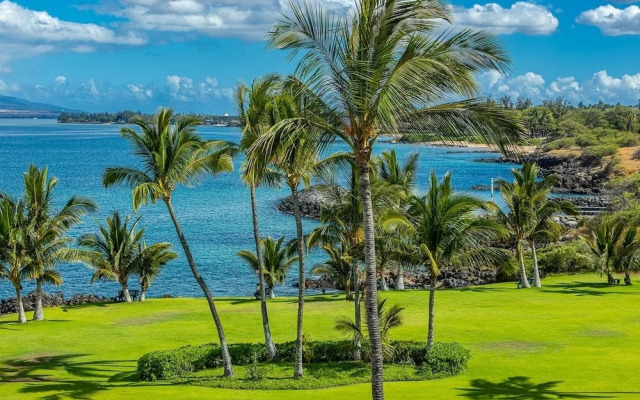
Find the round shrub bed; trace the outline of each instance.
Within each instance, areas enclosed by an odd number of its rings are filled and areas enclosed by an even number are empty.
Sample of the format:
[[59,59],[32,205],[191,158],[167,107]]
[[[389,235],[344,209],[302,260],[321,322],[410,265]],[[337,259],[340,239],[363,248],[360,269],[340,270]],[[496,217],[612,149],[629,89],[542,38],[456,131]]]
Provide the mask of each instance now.
[[[277,361],[270,361],[264,344],[231,344],[229,350],[238,376],[234,379],[222,378],[222,362],[220,348],[217,344],[207,344],[199,346],[187,346],[170,350],[156,351],[146,354],[139,359],[137,369],[141,380],[149,381],[162,380],[172,380],[178,383],[187,383],[215,387],[246,389],[304,389],[319,388],[367,382],[370,377],[368,363],[353,361],[351,341],[317,341],[305,343],[304,358],[309,372],[303,380],[283,379],[290,376],[295,354],[295,342],[277,344],[278,357]],[[391,343],[392,350],[386,357],[385,362],[388,366],[385,371],[385,380],[427,380],[456,375],[464,371],[470,358],[469,351],[457,343],[436,343],[428,353],[423,342],[396,341]]]

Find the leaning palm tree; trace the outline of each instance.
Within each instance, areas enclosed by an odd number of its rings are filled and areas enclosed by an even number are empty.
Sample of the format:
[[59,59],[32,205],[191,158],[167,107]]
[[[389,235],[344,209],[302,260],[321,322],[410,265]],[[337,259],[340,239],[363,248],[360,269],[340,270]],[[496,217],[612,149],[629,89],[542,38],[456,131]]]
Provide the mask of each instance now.
[[140,303],[145,301],[147,291],[151,284],[169,262],[179,257],[175,252],[171,250],[172,246],[170,243],[159,243],[149,246],[144,242],[139,245],[137,255],[133,261],[133,270],[138,274],[141,291],[139,299]]
[[473,98],[479,92],[475,77],[477,73],[488,70],[504,71],[508,64],[507,56],[492,34],[472,29],[445,29],[440,21],[452,22],[452,8],[440,0],[357,0],[354,11],[339,17],[320,3],[290,3],[290,13],[282,17],[268,35],[272,48],[291,50],[294,55],[302,53],[296,74],[307,88],[332,111],[336,118],[330,119],[313,115],[306,115],[283,123],[282,129],[291,133],[315,131],[318,141],[338,136],[348,145],[359,168],[365,239],[365,261],[367,273],[367,314],[372,352],[372,393],[375,400],[384,399],[382,346],[378,326],[375,250],[374,215],[371,196],[370,161],[379,135],[413,134],[426,139],[445,139],[450,142],[469,138],[499,145],[504,152],[510,143],[519,139],[524,131],[523,127],[500,106]]
[[238,252],[237,255],[255,272],[259,274],[262,268],[263,278],[265,283],[269,290],[269,296],[271,299],[275,298],[274,287],[285,282],[287,273],[291,266],[298,261],[298,257],[294,255],[296,251],[296,247],[288,244],[284,244],[285,237],[283,236],[276,240],[270,237],[265,238],[261,238],[261,254],[263,254],[263,264],[261,265],[258,258],[254,253],[244,250]]
[[483,265],[504,259],[504,252],[488,245],[491,241],[503,236],[506,232],[498,222],[487,218],[482,218],[478,214],[489,209],[490,205],[474,197],[454,193],[451,182],[451,175],[447,173],[440,183],[434,171],[430,178],[430,184],[427,192],[423,197],[415,196],[410,197],[405,215],[389,216],[384,223],[391,225],[397,224],[408,231],[412,237],[413,256],[416,264],[426,266],[430,274],[430,287],[427,349],[432,349],[434,341],[435,294],[437,287],[437,279],[443,269],[449,267],[466,268]]
[[22,299],[22,282],[29,277],[24,268],[30,261],[26,252],[25,239],[25,233],[28,228],[27,220],[22,203],[5,196],[0,197],[0,279],[7,279],[15,288],[18,316],[18,322],[23,324],[27,322]]
[[76,250],[74,256],[95,270],[90,283],[103,280],[109,280],[117,282],[121,285],[122,294],[126,302],[132,301],[128,288],[128,278],[136,273],[139,254],[143,240],[144,229],[138,229],[139,217],[132,222],[128,215],[124,220],[116,210],[111,217],[106,218],[106,226],[99,223],[99,234],[85,234],[78,239],[78,244],[82,249]]
[[97,209],[96,205],[91,199],[75,196],[70,198],[60,210],[54,210],[54,190],[58,183],[57,178],[48,178],[48,168],[40,169],[31,164],[24,176],[25,192],[22,203],[25,207],[29,228],[25,237],[26,250],[31,261],[25,272],[36,281],[36,297],[33,320],[44,320],[44,313],[42,301],[43,294],[42,287],[43,283],[58,285],[62,284],[62,277],[56,269],[56,265],[62,262],[73,261],[68,250],[68,246],[72,240],[65,236],[71,228],[81,222],[82,216]]
[[[247,158],[250,148],[258,137],[270,128],[269,124],[270,120],[269,115],[280,79],[277,75],[269,75],[255,80],[250,87],[240,83],[236,90],[236,105],[243,130],[241,141],[241,149]],[[268,315],[265,286],[264,260],[260,238],[256,197],[256,188],[262,184],[273,184],[272,179],[274,175],[263,169],[255,168],[249,168],[246,164],[243,173],[243,181],[249,186],[251,203],[254,240],[255,242],[259,282],[259,288],[265,345],[270,356],[273,360],[277,355],[277,351],[271,333]],[[270,292],[273,296],[273,287],[270,287]]]
[[208,286],[200,274],[172,203],[173,194],[179,186],[196,184],[199,178],[206,174],[215,174],[233,171],[232,156],[235,150],[229,143],[217,141],[205,141],[194,131],[200,122],[197,118],[189,116],[178,117],[172,127],[173,109],[162,109],[154,116],[152,124],[140,118],[132,122],[140,128],[140,133],[128,127],[120,129],[122,136],[131,142],[134,147],[134,153],[140,160],[139,168],[123,167],[108,167],[102,180],[106,188],[123,183],[132,188],[133,206],[136,211],[143,205],[149,202],[154,203],[159,200],[165,203],[193,275],[207,300],[211,314],[216,326],[221,348],[225,376],[234,376],[233,369],[223,328],[212,296]]

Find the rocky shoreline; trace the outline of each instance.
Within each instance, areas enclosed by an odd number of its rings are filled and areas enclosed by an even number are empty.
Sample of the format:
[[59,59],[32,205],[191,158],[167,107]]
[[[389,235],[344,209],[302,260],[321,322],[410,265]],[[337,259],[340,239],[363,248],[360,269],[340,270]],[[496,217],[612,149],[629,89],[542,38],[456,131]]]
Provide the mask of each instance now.
[[[335,197],[346,194],[346,190],[337,186],[333,188],[314,186],[300,191],[298,195],[301,214],[304,218],[319,220],[321,215],[321,211],[323,207],[329,207],[335,204]],[[293,215],[294,211],[293,200],[292,196],[288,196],[275,206],[279,211],[286,214]]]
[[[54,294],[43,293],[43,304],[44,308],[55,307],[72,306],[86,304],[116,302],[115,298],[102,297],[94,294],[74,294],[69,300],[65,300],[63,295],[60,291]],[[0,315],[15,313],[17,313],[17,302],[16,298],[0,299]],[[35,292],[31,292],[22,298],[25,312],[29,312],[34,310],[36,298]]]
[[554,189],[554,193],[588,195],[598,195],[607,194],[606,184],[611,176],[610,171],[599,166],[593,166],[588,162],[578,157],[568,156],[562,156],[537,152],[526,155],[520,160],[505,157],[476,159],[475,162],[492,163],[515,164],[520,164],[524,162],[534,162],[540,167],[542,175],[547,176],[552,175],[556,175],[560,178],[558,184]]

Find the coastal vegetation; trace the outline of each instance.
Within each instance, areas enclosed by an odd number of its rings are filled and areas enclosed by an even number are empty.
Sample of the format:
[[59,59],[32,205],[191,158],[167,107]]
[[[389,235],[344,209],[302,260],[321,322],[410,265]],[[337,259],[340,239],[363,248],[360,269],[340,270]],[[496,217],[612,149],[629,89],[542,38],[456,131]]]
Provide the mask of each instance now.
[[[56,119],[60,123],[91,124],[125,124],[134,123],[135,120],[141,118],[151,121],[154,115],[150,114],[146,114],[139,111],[126,110],[113,113],[106,112],[102,113],[61,112]],[[220,115],[186,114],[185,115],[200,119],[203,125],[210,125],[236,127],[240,125],[238,116]]]

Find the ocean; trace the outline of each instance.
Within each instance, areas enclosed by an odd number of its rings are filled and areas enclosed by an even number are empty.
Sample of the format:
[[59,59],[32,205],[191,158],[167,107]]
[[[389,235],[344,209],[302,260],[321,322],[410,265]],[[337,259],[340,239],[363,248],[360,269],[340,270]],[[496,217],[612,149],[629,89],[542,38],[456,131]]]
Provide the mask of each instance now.
[[[99,205],[99,211],[85,218],[84,222],[70,233],[74,237],[96,231],[97,223],[116,210],[126,214],[133,214],[129,189],[122,187],[106,189],[101,184],[103,172],[107,166],[136,165],[129,142],[119,136],[120,125],[83,125],[59,124],[54,120],[28,120],[0,119],[0,191],[17,197],[22,192],[23,174],[31,162],[40,167],[48,166],[50,176],[60,179],[55,194],[58,204],[63,202],[73,195],[89,196]],[[254,251],[249,192],[241,182],[237,172],[204,179],[198,187],[180,188],[175,193],[174,206],[201,273],[216,296],[249,296],[255,291],[257,277],[235,254],[244,248]],[[430,172],[434,169],[439,177],[450,170],[456,190],[469,191],[476,184],[490,185],[491,178],[509,179],[513,165],[474,162],[479,158],[498,157],[491,153],[480,153],[471,149],[449,148],[379,142],[376,153],[395,148],[401,160],[413,151],[420,154],[418,185],[420,192],[425,190]],[[173,243],[180,257],[168,266],[151,286],[148,297],[157,297],[167,294],[178,297],[201,297],[201,292],[188,267],[167,211],[163,204],[144,206],[138,213],[142,215],[140,225],[146,228],[147,243],[166,241]],[[289,194],[287,188],[277,189],[259,189],[257,193],[261,235],[292,238],[295,234],[294,218],[276,211],[277,203]],[[92,293],[113,298],[120,287],[112,282],[89,283],[93,271],[82,265],[60,265],[64,283],[61,287],[44,287],[47,292],[62,291],[66,298],[78,293]],[[204,138],[239,142],[240,129],[203,126],[198,131]],[[274,289],[277,296],[294,295],[298,292],[291,284],[296,281],[297,264],[290,271],[285,284]],[[7,281],[0,281],[0,298],[15,296],[13,288]],[[321,251],[313,251],[308,258],[308,269],[324,259]],[[310,220],[303,220],[305,232],[311,230],[317,223]],[[471,192],[487,200],[490,192]],[[130,288],[138,288],[137,278],[131,277]],[[26,293],[34,287],[31,283],[24,283]],[[345,150],[344,145],[336,144],[334,148]],[[238,158],[236,168],[242,162]]]

